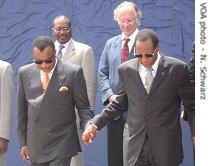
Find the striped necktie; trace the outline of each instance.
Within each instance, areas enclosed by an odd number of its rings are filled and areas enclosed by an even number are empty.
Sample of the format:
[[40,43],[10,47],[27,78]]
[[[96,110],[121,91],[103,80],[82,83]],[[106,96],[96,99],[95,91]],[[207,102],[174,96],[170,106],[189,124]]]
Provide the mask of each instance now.
[[60,59],[62,58],[62,50],[65,46],[61,44],[60,46],[59,44],[59,50],[56,56],[59,60]]

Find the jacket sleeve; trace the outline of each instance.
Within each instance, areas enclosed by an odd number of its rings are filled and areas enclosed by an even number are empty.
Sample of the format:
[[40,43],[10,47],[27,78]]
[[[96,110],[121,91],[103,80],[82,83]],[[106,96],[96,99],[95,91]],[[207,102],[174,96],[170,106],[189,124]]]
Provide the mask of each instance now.
[[182,75],[181,74],[180,82],[179,86],[178,93],[182,101],[184,107],[187,112],[189,125],[190,125],[191,133],[192,136],[196,135],[195,134],[195,90],[193,85],[191,84],[189,75],[189,71],[187,66],[186,64],[183,68],[183,71],[181,71]]
[[12,66],[10,65],[6,65],[3,69],[1,73],[1,84],[0,82],[1,87],[0,88],[1,88],[0,93],[1,91],[0,98],[1,96],[0,101],[0,137],[9,140],[10,138],[11,132],[12,112],[14,97],[14,90],[13,77]]
[[87,91],[86,84],[82,68],[80,67],[78,67],[78,69],[75,74],[73,88],[73,95],[77,110],[78,110],[78,114],[80,119],[80,124],[81,128],[85,128],[85,126],[89,120],[93,117],[94,114],[89,102],[87,94]]
[[114,119],[118,117],[127,110],[128,105],[127,96],[125,92],[120,92],[122,93],[118,95],[115,100],[110,103],[104,108],[102,112],[93,118],[90,123],[95,124],[97,127],[99,131],[101,129],[110,122],[114,120]]
[[27,112],[28,104],[25,95],[24,87],[22,78],[21,73],[21,69],[19,69],[19,78],[18,91],[18,95],[17,112],[17,129],[20,145],[20,147],[26,146],[27,144],[27,127],[28,117]]
[[86,83],[87,87],[87,90],[88,98],[90,102],[91,107],[94,108],[96,92],[96,75],[95,58],[94,53],[91,47],[88,46],[84,52],[81,66],[83,70]]
[[114,94],[110,86],[109,77],[109,69],[108,54],[109,50],[108,49],[108,45],[107,42],[102,53],[100,60],[98,74],[99,83],[99,87],[101,92],[102,98],[102,102],[104,105],[108,104],[108,98]]

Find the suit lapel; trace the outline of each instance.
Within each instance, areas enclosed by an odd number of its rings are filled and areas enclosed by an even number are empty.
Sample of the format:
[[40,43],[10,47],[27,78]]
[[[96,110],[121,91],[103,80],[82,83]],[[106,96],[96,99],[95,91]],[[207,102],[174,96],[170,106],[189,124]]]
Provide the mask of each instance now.
[[152,88],[151,86],[150,94],[153,93],[153,92],[161,83],[166,77],[167,76],[169,72],[168,68],[165,63],[165,59],[166,60],[164,56],[162,55],[160,60],[156,75],[153,81]]
[[133,62],[134,63],[132,66],[132,63],[128,69],[129,73],[128,74],[137,85],[138,89],[144,93],[146,96],[147,94],[147,93],[144,87],[143,83],[139,74],[139,61],[137,57]]
[[[114,52],[113,58],[114,58],[118,61],[115,63],[119,65],[120,63],[121,65],[121,45],[122,47],[121,34],[116,40],[114,44],[113,45],[113,51],[114,49],[113,54]],[[114,63],[114,60],[113,61]]]
[[75,50],[76,52],[75,48],[74,41],[72,38],[67,48],[65,53],[61,59],[64,61],[66,61],[71,58],[71,57],[75,55]]
[[47,108],[50,104],[52,100],[55,96],[59,90],[59,89],[64,83],[66,79],[66,75],[63,74],[63,66],[62,64],[58,59],[57,64],[53,73],[52,77],[51,77],[49,85],[43,97],[42,104],[41,102],[40,108],[38,112],[38,117],[36,118],[40,117],[41,114],[46,110],[47,110]]
[[34,96],[35,93],[36,94],[41,95],[43,92],[42,86],[41,84],[40,71],[37,67],[37,66],[34,65],[33,69],[32,70],[31,75],[29,75],[30,85],[34,91],[32,92]]

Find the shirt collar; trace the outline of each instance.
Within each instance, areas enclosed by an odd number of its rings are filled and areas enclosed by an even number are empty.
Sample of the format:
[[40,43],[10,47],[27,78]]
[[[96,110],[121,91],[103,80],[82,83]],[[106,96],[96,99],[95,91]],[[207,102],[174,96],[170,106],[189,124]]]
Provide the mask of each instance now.
[[132,40],[134,42],[137,34],[138,34],[139,31],[138,28],[134,31],[133,35],[132,33],[129,37],[126,37],[124,33],[122,31],[121,40],[124,40],[125,38],[129,38],[131,42]]
[[[62,50],[63,50],[62,52],[62,54],[64,50],[64,53],[69,44],[72,40],[72,38],[70,38],[70,39],[67,43],[63,44],[62,44],[64,47]],[[55,44],[56,53],[58,53],[59,49],[59,47],[61,44],[60,43],[56,40],[54,44]]]

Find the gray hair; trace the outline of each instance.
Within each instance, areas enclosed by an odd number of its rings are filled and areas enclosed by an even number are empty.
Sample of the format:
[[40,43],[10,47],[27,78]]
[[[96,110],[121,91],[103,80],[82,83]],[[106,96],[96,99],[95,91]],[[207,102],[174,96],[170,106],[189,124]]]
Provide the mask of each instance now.
[[49,46],[54,50],[55,50],[55,46],[53,40],[52,40],[47,36],[41,36],[37,37],[34,41],[33,46],[34,49],[34,47],[38,48],[41,52],[47,47]]
[[135,3],[126,1],[123,2],[116,7],[113,13],[114,15],[114,20],[117,21],[118,20],[118,16],[120,12],[121,8],[130,6],[133,7],[136,13],[136,16],[138,20],[138,23],[140,21],[142,14],[142,12]]
[[154,30],[150,29],[141,29],[138,33],[136,37],[136,41],[144,41],[151,40],[153,44],[153,45],[156,49],[157,45],[158,47],[159,41],[158,35]]
[[69,28],[71,28],[71,20],[69,19],[70,18],[64,15],[58,15],[60,16],[56,16],[53,21],[53,27],[54,25],[55,20],[60,19],[65,19],[68,23]]

